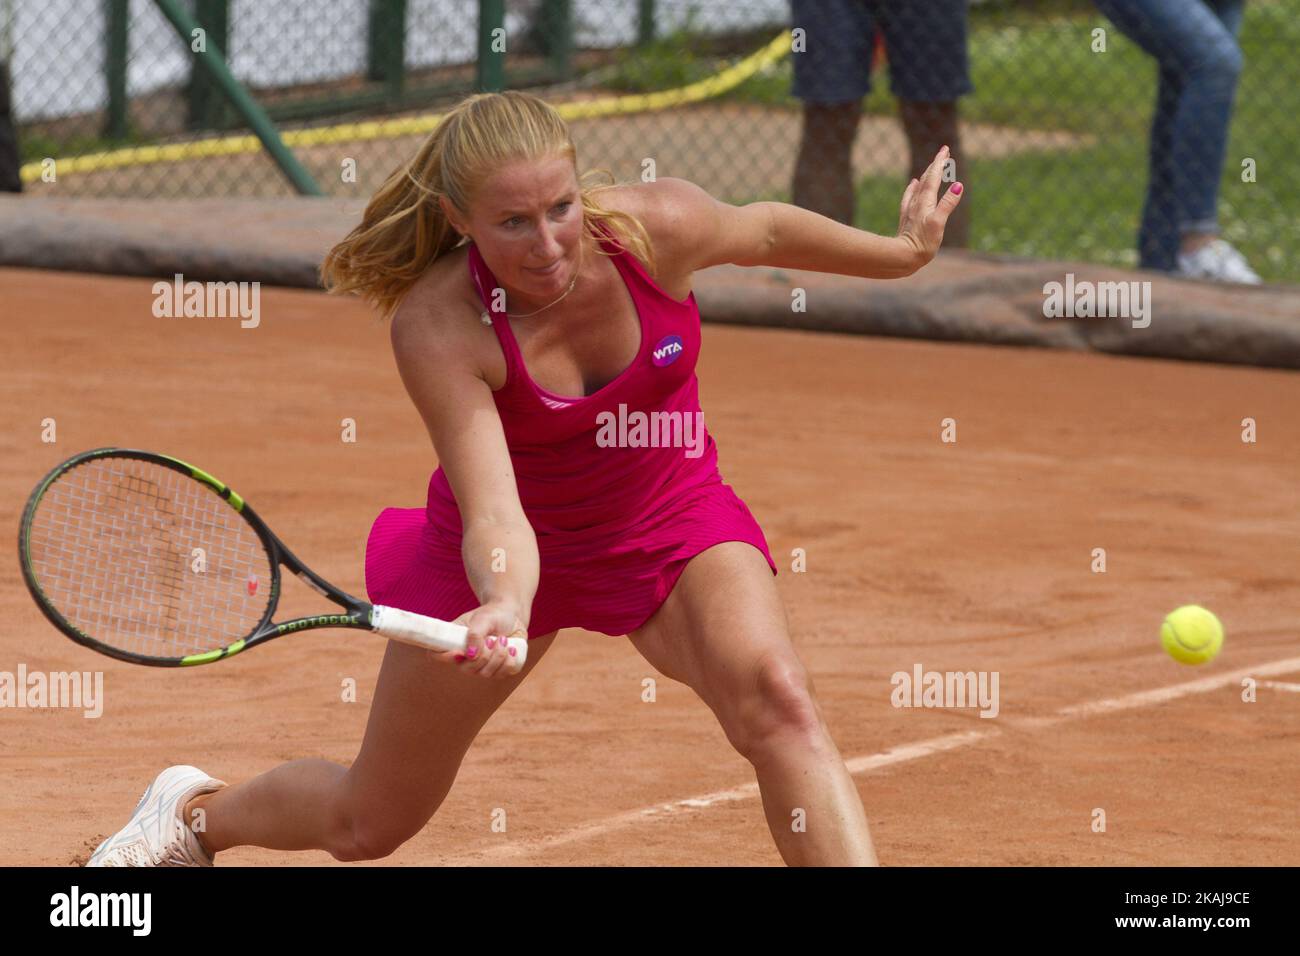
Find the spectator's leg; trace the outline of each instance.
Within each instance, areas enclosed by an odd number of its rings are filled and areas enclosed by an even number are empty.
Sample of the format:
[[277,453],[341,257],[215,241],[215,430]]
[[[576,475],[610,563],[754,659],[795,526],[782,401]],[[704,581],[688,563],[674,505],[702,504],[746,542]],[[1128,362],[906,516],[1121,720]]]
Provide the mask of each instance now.
[[[1191,252],[1216,238],[1219,231],[1217,217],[1217,198],[1226,148],[1227,135],[1232,113],[1232,100],[1235,96],[1236,84],[1241,68],[1240,49],[1236,46],[1236,58],[1229,55],[1220,62],[1219,69],[1225,79],[1230,76],[1232,88],[1229,94],[1228,118],[1224,126],[1224,134],[1222,140],[1222,151],[1217,159],[1211,158],[1209,162],[1214,173],[1213,194],[1201,209],[1192,208],[1187,221],[1180,224],[1180,244],[1182,252]],[[1210,5],[1222,23],[1227,34],[1232,38],[1235,48],[1244,6],[1243,0],[1211,0]]]
[[[966,0],[876,0],[875,8],[884,36],[890,67],[891,90],[899,101],[900,119],[910,145],[909,178],[920,176],[944,144],[950,147],[956,177],[970,184],[958,128],[958,99],[973,90],[969,68]],[[968,246],[972,198],[968,193],[949,219],[942,246],[948,249]],[[942,185],[941,196],[955,179]]]
[[804,102],[802,130],[792,183],[792,203],[852,226],[856,209],[852,149],[860,116],[862,99],[869,91],[875,30],[865,0],[791,0],[791,24],[796,40],[802,39],[805,46],[792,52],[794,78],[792,93]]
[[22,192],[22,185],[20,175],[20,159],[15,128],[13,124],[9,86],[8,64],[0,61],[0,191]]
[[[948,144],[957,179],[964,176],[964,155],[960,140],[957,104],[953,102],[932,103],[904,100],[899,100],[900,117],[909,142],[910,156],[909,178],[919,178],[930,164],[941,147]],[[963,200],[949,218],[942,244],[943,248],[964,248],[969,244],[970,198],[963,195]],[[941,187],[940,196],[950,186],[954,179]]]
[[1173,270],[1178,251],[1189,251],[1218,235],[1217,202],[1236,87],[1243,60],[1234,36],[1240,24],[1242,0],[1095,0],[1096,5],[1115,25],[1159,62],[1162,80],[1153,129],[1151,172],[1140,250],[1144,267]]
[[1169,271],[1175,269],[1179,240],[1179,220],[1182,214],[1183,202],[1175,191],[1174,128],[1178,105],[1183,94],[1184,78],[1179,71],[1161,66],[1158,72],[1157,96],[1150,131],[1148,170],[1148,184],[1144,201],[1138,238],[1139,268]]
[[861,101],[855,100],[847,103],[833,104],[806,103],[804,107],[802,133],[795,168],[792,200],[793,204],[849,225],[854,224],[855,194],[853,178],[852,150],[861,111]]

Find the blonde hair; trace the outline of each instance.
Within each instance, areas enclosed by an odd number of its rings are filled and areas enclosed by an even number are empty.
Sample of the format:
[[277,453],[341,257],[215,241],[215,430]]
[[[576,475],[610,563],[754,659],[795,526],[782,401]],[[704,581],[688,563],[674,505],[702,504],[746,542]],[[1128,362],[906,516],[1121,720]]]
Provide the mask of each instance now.
[[[435,260],[465,242],[447,219],[437,199],[442,195],[465,216],[480,187],[504,162],[561,156],[572,160],[577,170],[577,153],[564,119],[539,97],[520,91],[472,94],[450,110],[411,160],[392,172],[371,199],[359,224],[328,252],[320,268],[322,284],[327,292],[357,294],[390,318],[407,291]],[[638,217],[600,205],[596,194],[617,184],[608,169],[586,172],[579,180],[584,233],[595,241],[598,223],[613,232],[620,245],[643,262],[651,273],[655,272],[650,237]],[[589,177],[603,175],[611,180],[604,184],[585,184]]]

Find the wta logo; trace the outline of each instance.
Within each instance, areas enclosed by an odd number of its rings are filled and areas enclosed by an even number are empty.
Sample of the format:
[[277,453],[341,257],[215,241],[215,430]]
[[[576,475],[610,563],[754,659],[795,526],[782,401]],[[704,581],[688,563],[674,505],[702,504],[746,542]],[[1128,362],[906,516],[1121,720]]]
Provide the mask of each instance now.
[[653,351],[653,364],[658,367],[663,367],[672,363],[683,353],[684,349],[681,336],[673,334],[665,337],[658,342]]

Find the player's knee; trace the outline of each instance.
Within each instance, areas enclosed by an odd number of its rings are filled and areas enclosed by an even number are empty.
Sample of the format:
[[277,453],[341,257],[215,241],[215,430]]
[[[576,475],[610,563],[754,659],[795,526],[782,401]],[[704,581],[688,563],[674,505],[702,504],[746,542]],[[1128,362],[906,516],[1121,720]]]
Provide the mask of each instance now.
[[361,808],[340,811],[330,848],[331,855],[343,862],[351,862],[381,859],[390,855],[419,831],[427,821],[402,820],[391,813]]
[[353,818],[348,826],[340,835],[340,839],[330,852],[335,858],[344,862],[351,862],[382,859],[390,855],[417,833],[421,827],[404,827],[396,825],[394,821],[369,817]]
[[771,656],[758,664],[751,686],[741,697],[728,734],[737,750],[752,762],[761,761],[775,751],[790,747],[807,747],[820,742],[824,731],[822,716],[814,695],[810,678],[802,664],[792,654]]

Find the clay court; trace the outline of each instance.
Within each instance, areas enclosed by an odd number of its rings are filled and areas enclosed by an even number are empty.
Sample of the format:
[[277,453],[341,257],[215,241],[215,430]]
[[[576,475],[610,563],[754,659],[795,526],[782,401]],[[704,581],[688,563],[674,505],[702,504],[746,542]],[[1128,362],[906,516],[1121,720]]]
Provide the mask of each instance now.
[[[1293,757],[1300,738],[1300,558],[1300,377],[1291,371],[1076,352],[706,324],[698,373],[707,425],[719,443],[722,471],[767,532],[794,636],[836,741],[855,777],[884,865],[1268,865],[1300,860],[1300,772]],[[7,338],[0,467],[0,520],[13,536],[29,490],[53,464],[83,449],[113,444],[172,453],[205,468],[243,494],[296,552],[326,578],[363,595],[362,549],[372,519],[386,505],[421,506],[435,456],[394,369],[386,328],[358,304],[309,291],[263,288],[259,328],[226,318],[154,318],[150,280],[0,269]],[[655,703],[642,702],[643,680],[657,676],[624,639],[569,630],[483,731],[447,801],[426,828],[381,865],[779,865],[749,765],[731,749],[711,714],[685,686],[659,677]],[[166,765],[191,762],[232,783],[303,756],[349,763],[358,750],[383,649],[382,638],[347,631],[295,634],[217,665],[167,671],[116,662],[73,644],[47,625],[25,591],[13,552],[2,568],[0,670],[104,671],[105,705],[99,720],[70,709],[10,709],[0,736],[0,861],[9,865],[76,865],[125,821],[144,784]],[[892,673],[925,670],[999,672],[1000,712],[892,707]],[[1228,630],[1223,653],[1202,668],[1175,664],[1157,640],[1163,614],[1187,602],[1214,609]],[[240,848],[220,854],[220,865],[337,864],[330,855]],[[293,581],[285,611],[314,611],[322,601]],[[957,442],[939,440],[944,418],[957,420]],[[356,420],[357,442],[340,441],[342,419]],[[1257,421],[1258,442],[1242,442],[1242,419]],[[56,420],[57,443],[42,443],[42,420]],[[1094,548],[1106,549],[1107,572],[1092,571]],[[507,833],[492,831],[495,809],[507,811]],[[807,552],[807,571],[791,571],[794,549]],[[357,702],[342,701],[346,679],[356,679]],[[1105,810],[1106,832],[1092,832],[1096,809]]]

